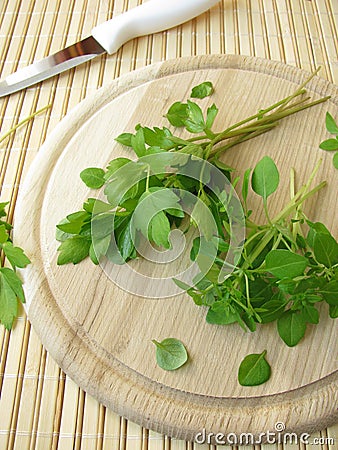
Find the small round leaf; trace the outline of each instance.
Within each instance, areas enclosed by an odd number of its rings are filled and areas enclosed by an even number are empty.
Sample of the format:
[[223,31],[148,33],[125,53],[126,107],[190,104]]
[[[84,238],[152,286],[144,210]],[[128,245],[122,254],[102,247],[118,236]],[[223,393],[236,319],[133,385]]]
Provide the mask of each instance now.
[[251,354],[246,356],[241,363],[239,368],[238,375],[238,379],[239,383],[243,386],[256,386],[264,383],[270,378],[271,372],[271,368],[269,364],[265,358],[266,350],[265,350],[260,354]]
[[156,346],[156,360],[158,365],[163,369],[168,371],[177,369],[186,363],[188,359],[188,355],[185,347],[181,341],[177,339],[173,338],[167,338],[160,342],[153,340],[152,341]]

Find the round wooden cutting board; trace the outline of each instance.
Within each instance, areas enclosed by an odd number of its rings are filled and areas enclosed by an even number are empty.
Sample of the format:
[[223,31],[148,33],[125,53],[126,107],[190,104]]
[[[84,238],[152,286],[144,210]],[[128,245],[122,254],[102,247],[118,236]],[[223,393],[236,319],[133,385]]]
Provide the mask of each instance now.
[[[212,81],[215,91],[212,97],[197,101],[205,111],[213,102],[219,107],[214,129],[221,130],[290,94],[307,78],[308,74],[283,64],[254,58],[222,55],[187,58],[155,64],[116,80],[76,107],[56,128],[42,147],[27,176],[21,191],[15,219],[15,242],[24,248],[33,263],[22,272],[27,299],[28,316],[46,348],[61,367],[78,385],[119,414],[148,428],[176,437],[191,440],[204,429],[209,433],[264,433],[283,430],[302,433],[321,429],[337,421],[338,341],[337,325],[328,315],[327,309],[322,304],[320,324],[316,326],[309,325],[305,337],[297,347],[289,348],[278,337],[275,324],[261,326],[255,333],[245,332],[237,325],[221,326],[206,324],[206,310],[196,306],[186,294],[157,299],[133,295],[113,283],[100,266],[94,266],[88,259],[77,265],[56,266],[58,244],[55,238],[55,225],[68,214],[81,209],[83,201],[97,194],[82,183],[78,174],[86,167],[105,167],[110,160],[118,156],[134,156],[113,139],[122,132],[132,132],[137,123],[148,126],[168,126],[164,116],[171,104],[189,98],[192,87],[204,81]],[[241,175],[248,167],[252,167],[265,155],[271,155],[280,170],[281,188],[269,198],[272,212],[280,209],[289,197],[289,173],[291,167],[295,167],[297,187],[305,182],[319,158],[323,161],[314,181],[327,180],[329,185],[307,203],[305,210],[312,221],[323,221],[337,238],[338,233],[337,208],[338,173],[332,166],[332,153],[319,151],[318,144],[329,136],[325,128],[325,111],[338,118],[338,88],[316,76],[307,87],[313,100],[327,94],[332,96],[330,101],[283,120],[275,130],[230,150],[223,159]],[[261,353],[265,348],[272,371],[270,380],[259,387],[242,387],[237,383],[238,364],[249,353]],[[157,367],[152,339],[160,340],[173,336],[183,341],[190,355],[189,362],[177,371],[167,372]],[[253,211],[260,208],[260,199],[251,191],[249,201]],[[156,276],[166,275],[167,266],[159,264],[155,267]],[[133,262],[139,269],[142,264]]]

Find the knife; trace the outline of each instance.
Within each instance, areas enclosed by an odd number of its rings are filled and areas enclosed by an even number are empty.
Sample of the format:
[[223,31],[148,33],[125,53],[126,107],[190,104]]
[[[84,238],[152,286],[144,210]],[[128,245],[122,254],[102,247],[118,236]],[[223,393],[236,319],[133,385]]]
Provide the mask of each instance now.
[[204,12],[216,4],[220,0],[150,0],[93,28],[90,36],[58,52],[13,73],[0,82],[0,98],[26,88],[60,73],[90,60],[103,53],[113,54],[126,42],[134,38],[168,29],[181,24]]

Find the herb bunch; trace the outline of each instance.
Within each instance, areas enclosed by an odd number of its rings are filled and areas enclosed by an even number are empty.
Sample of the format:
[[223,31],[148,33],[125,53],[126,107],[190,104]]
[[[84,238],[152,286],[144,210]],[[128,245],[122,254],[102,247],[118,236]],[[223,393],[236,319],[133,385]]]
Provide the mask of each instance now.
[[[138,229],[145,238],[164,248],[170,248],[169,236],[172,226],[180,226],[184,215],[180,202],[180,192],[189,191],[207,205],[217,220],[220,235],[218,242],[223,249],[227,247],[224,231],[228,221],[226,212],[222,211],[218,199],[209,192],[198,179],[164,171],[160,175],[153,172],[150,161],[146,164],[142,159],[150,155],[171,153],[181,157],[180,165],[185,154],[187,166],[196,158],[207,161],[217,167],[230,180],[233,169],[219,160],[220,155],[233,146],[253,138],[276,127],[281,119],[325,101],[328,97],[313,101],[306,97],[306,80],[294,93],[249,117],[219,132],[213,130],[213,125],[219,109],[213,104],[208,108],[205,115],[199,105],[189,99],[185,102],[175,102],[169,109],[165,117],[173,127],[183,127],[192,137],[183,138],[175,135],[166,127],[149,128],[138,124],[135,128],[135,133],[122,133],[115,140],[131,149],[138,159],[118,158],[111,161],[105,169],[93,167],[83,170],[80,175],[83,181],[89,188],[98,189],[103,187],[107,201],[90,197],[83,205],[82,210],[70,214],[58,224],[56,237],[61,243],[59,247],[58,264],[77,263],[89,256],[94,264],[98,264],[101,257],[106,256],[114,263],[122,264],[138,256],[134,243],[135,237],[131,228],[131,220],[137,208],[146,197],[151,195],[153,200],[158,202],[158,213],[152,217],[147,228],[144,221],[137,224]],[[213,86],[209,81],[192,88],[191,98],[203,98],[213,93]],[[93,244],[92,224],[99,230]],[[202,216],[197,206],[194,212],[197,217]],[[121,167],[125,169],[122,178],[119,171]],[[136,183],[130,188],[130,181],[134,178]],[[161,208],[164,203],[167,208]]]
[[[208,308],[206,322],[224,325],[237,322],[244,330],[255,331],[257,324],[277,321],[277,329],[280,336],[289,347],[295,346],[304,336],[308,324],[317,324],[319,320],[318,302],[327,302],[331,319],[338,317],[338,244],[324,224],[310,221],[302,209],[305,201],[326,185],[324,181],[311,189],[311,184],[318,167],[316,167],[307,183],[292,195],[291,199],[275,217],[270,217],[267,198],[278,189],[279,181],[279,172],[271,157],[265,156],[255,167],[250,177],[250,169],[245,175],[242,192],[248,230],[240,262],[230,275],[222,281],[222,253],[219,251],[210,271],[193,288],[176,279],[176,283],[187,291],[197,305],[202,305]],[[253,191],[261,197],[266,217],[266,224],[256,224],[250,218],[247,199],[250,180]],[[194,260],[200,245],[200,238],[195,239],[190,258]],[[291,171],[291,187],[294,188],[294,172]],[[211,255],[212,250],[213,241],[209,241]]]

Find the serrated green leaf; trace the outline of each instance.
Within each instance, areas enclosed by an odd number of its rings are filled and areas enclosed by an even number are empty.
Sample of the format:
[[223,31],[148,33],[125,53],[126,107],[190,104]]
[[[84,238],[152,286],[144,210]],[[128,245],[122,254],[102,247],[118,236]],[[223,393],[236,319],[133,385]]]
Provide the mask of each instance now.
[[230,305],[222,301],[215,301],[209,309],[207,313],[206,318],[207,323],[213,324],[226,325],[238,322],[239,318],[239,314],[237,310]]
[[337,124],[332,116],[328,111],[326,114],[326,121],[325,119],[326,127],[327,131],[331,134],[337,134],[338,136],[338,128]]
[[77,264],[84,259],[89,255],[89,250],[91,245],[91,241],[84,237],[80,236],[74,236],[61,243],[57,250],[59,251],[57,262],[58,265],[63,265],[69,263]]
[[246,356],[241,363],[239,367],[238,374],[238,379],[239,383],[243,386],[256,386],[265,383],[270,378],[271,372],[271,368],[265,357],[267,353],[265,349],[261,354],[251,354]]
[[261,196],[265,200],[273,193],[275,192],[278,187],[279,183],[279,173],[277,168],[273,160],[268,156],[264,156],[258,163],[254,169],[252,176],[251,182],[254,192]]
[[215,104],[212,104],[207,110],[206,124],[205,128],[210,131],[212,127],[215,119],[218,113],[218,109]]
[[188,116],[188,105],[184,103],[179,102],[175,102],[169,109],[167,115],[166,113],[166,117],[171,124],[176,127],[181,127],[185,126],[185,121],[187,120]]
[[190,97],[193,98],[197,98],[202,99],[211,95],[214,91],[214,89],[212,83],[208,81],[206,81],[192,88],[191,94]]
[[305,269],[308,264],[308,260],[303,256],[284,249],[275,249],[277,250],[272,250],[267,254],[265,259],[266,263],[266,270],[271,273],[279,279],[288,278],[292,279],[303,274]]
[[170,224],[168,219],[166,215],[163,211],[160,211],[151,218],[149,225],[149,229],[151,238],[155,243],[156,245],[161,246],[165,248],[170,248],[169,236],[170,230]]
[[[106,255],[107,252],[111,241],[111,234],[110,234],[99,239],[97,238],[93,238],[91,246],[91,250],[89,253],[89,255],[93,261],[94,263],[94,259],[95,259],[99,262],[102,257],[102,256]],[[92,258],[94,252],[95,258]]]
[[297,345],[304,335],[306,330],[306,323],[303,316],[300,311],[296,311],[288,310],[279,318],[277,322],[277,326],[278,332],[283,341],[290,347]]
[[[179,203],[180,199],[173,191],[173,190],[162,187],[154,187],[143,193],[139,200],[138,205],[133,214],[133,226],[140,231],[147,238],[151,220],[158,212],[165,210],[183,210]],[[154,221],[161,220],[167,231],[167,218],[156,218]],[[163,238],[164,233],[160,232]],[[164,242],[161,237],[160,241]]]
[[9,236],[7,232],[6,227],[4,224],[1,224],[0,227],[0,244],[2,244],[9,240]]
[[131,162],[131,160],[127,158],[121,157],[117,158],[113,159],[115,160],[110,161],[107,167],[107,170],[104,176],[105,181],[109,180],[112,176],[117,170],[130,162]]
[[191,219],[199,231],[199,234],[205,238],[207,242],[211,239],[214,234],[217,234],[217,225],[213,216],[210,210],[203,200],[198,199],[194,206],[193,210],[191,214]]
[[[151,147],[159,148],[159,151],[168,150],[173,147],[173,142],[170,140],[171,132],[166,128],[161,129],[155,126],[153,130],[147,127],[143,128],[145,143]],[[149,149],[147,149],[147,154],[149,153]]]
[[330,138],[331,139],[324,140],[324,141],[320,143],[319,148],[323,150],[330,151],[334,151],[338,150],[338,139]]
[[86,186],[92,189],[97,189],[101,188],[104,184],[105,183],[105,179],[104,177],[105,173],[103,169],[99,168],[86,168],[80,173],[80,177],[82,181],[86,184]]
[[200,107],[196,103],[192,102],[189,100],[187,100],[188,110],[188,117],[185,121],[184,124],[187,130],[192,133],[199,133],[205,130],[206,126],[204,119],[203,113]]
[[139,158],[146,155],[146,149],[144,135],[143,128],[139,128],[136,132],[136,134],[131,136],[131,145],[135,153]]
[[132,146],[131,143],[131,137],[134,135],[131,133],[121,133],[117,138],[116,136],[115,141],[123,145],[130,147]]
[[179,368],[187,362],[188,358],[188,354],[186,349],[183,343],[179,340],[175,338],[167,338],[159,342],[153,339],[152,341],[156,346],[156,359],[157,363],[162,369],[171,371]]
[[[94,198],[88,198],[83,204],[83,209],[88,213],[91,215],[92,213],[97,214],[109,211],[111,210],[111,205],[98,199]],[[90,216],[89,215],[88,221],[90,220]]]
[[14,268],[18,267],[19,268],[23,268],[27,266],[30,262],[29,258],[25,255],[24,250],[19,247],[14,246],[11,242],[6,242],[2,244],[3,250],[8,260],[13,267]]
[[[106,184],[104,192],[112,208],[116,207],[122,200],[128,200],[125,197],[127,192],[131,189],[136,186],[137,187],[140,180],[145,179],[145,174],[148,168],[144,163],[132,161],[122,167],[115,172]],[[136,190],[135,195],[137,194],[137,189]],[[128,198],[132,198],[132,194],[131,196]]]
[[4,325],[6,329],[11,330],[14,320],[17,316],[18,312],[18,303],[17,296],[11,287],[3,273],[0,273],[0,322]]
[[3,266],[0,270],[0,271],[2,275],[6,280],[8,284],[19,299],[22,303],[25,303],[25,297],[24,292],[22,286],[22,282],[20,278],[18,276],[12,269],[4,267]]

